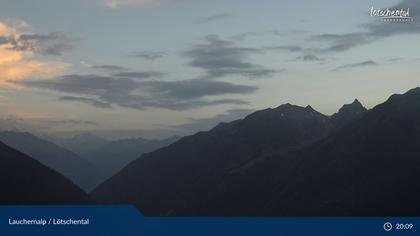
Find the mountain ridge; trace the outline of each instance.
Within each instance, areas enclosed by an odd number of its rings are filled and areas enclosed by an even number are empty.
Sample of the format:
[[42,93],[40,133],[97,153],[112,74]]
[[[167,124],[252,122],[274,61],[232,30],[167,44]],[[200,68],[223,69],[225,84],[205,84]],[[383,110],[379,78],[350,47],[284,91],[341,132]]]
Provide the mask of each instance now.
[[0,141],[32,157],[48,167],[53,169],[61,173],[83,188],[89,190],[95,187],[97,181],[96,179],[97,171],[91,163],[80,157],[76,154],[53,143],[40,138],[27,132],[8,131],[0,132]]
[[[330,128],[329,117],[308,108],[287,104],[278,107],[255,112],[242,119],[227,123],[222,123],[210,130],[185,137],[167,147],[162,148],[154,152],[142,155],[142,157],[131,163],[116,175],[121,177],[138,174],[135,182],[128,180],[117,181],[115,176],[102,184],[92,192],[92,196],[98,197],[104,184],[112,182],[121,189],[110,192],[112,198],[118,200],[104,201],[98,201],[103,203],[126,202],[133,202],[134,200],[125,199],[123,192],[132,192],[136,197],[142,193],[131,185],[142,185],[149,186],[150,193],[143,195],[145,202],[139,207],[145,215],[154,209],[148,209],[151,203],[160,198],[161,204],[158,208],[171,208],[180,197],[179,192],[192,191],[184,189],[182,185],[191,186],[200,179],[206,182],[212,182],[223,177],[224,173],[251,162],[264,152],[281,152],[317,139],[328,133]],[[159,197],[159,191],[164,193],[165,189],[173,193],[173,196]],[[148,176],[148,169],[153,169],[161,175]],[[194,190],[204,194],[206,190],[201,187]],[[154,181],[162,182],[158,186],[152,187]],[[178,153],[178,158],[171,158],[172,153]],[[192,195],[187,201],[196,202]]]
[[[379,215],[394,214],[410,215],[414,212],[420,210],[420,205],[413,201],[420,196],[420,191],[398,188],[413,193],[413,197],[404,197],[387,186],[390,172],[395,179],[391,182],[393,187],[410,180],[407,176],[420,172],[416,168],[420,163],[413,156],[420,151],[414,140],[420,140],[420,89],[414,89],[403,95],[393,95],[385,102],[347,121],[340,128],[334,125],[331,118],[308,108],[285,104],[273,109],[258,111],[240,120],[218,125],[209,131],[183,138],[168,147],[146,154],[126,167],[116,175],[100,185],[91,193],[92,197],[102,203],[127,203],[134,204],[146,215],[206,216],[253,215]],[[396,164],[392,155],[399,155],[410,165]],[[387,207],[392,201],[392,197],[398,198],[402,202],[392,207]],[[370,173],[369,166],[380,168],[374,172],[377,176]],[[356,99],[352,104],[360,108],[360,103]],[[416,204],[411,209],[405,203]],[[385,196],[383,190],[392,191]],[[415,186],[416,182],[409,182]]]
[[[392,96],[385,102],[375,107],[359,120],[350,124],[337,133],[298,152],[295,156],[301,159],[300,175],[296,180],[300,185],[311,184],[310,188],[299,190],[296,184],[288,183],[277,197],[283,199],[291,205],[293,209],[278,202],[270,205],[270,213],[280,211],[290,215],[345,215],[337,209],[344,209],[352,215],[417,215],[420,209],[420,205],[416,203],[420,193],[415,187],[418,176],[420,162],[418,155],[420,148],[418,144],[420,137],[420,89],[417,88],[406,93]],[[311,199],[305,199],[301,196],[309,194],[308,189],[311,189]],[[325,165],[332,165],[335,167],[326,169]],[[310,169],[318,169],[314,174]],[[351,192],[345,188],[354,188]],[[289,192],[297,193],[294,197]],[[316,194],[322,189],[322,194]],[[359,184],[351,187],[355,182]],[[322,186],[327,184],[330,188]],[[361,166],[360,162],[366,164]],[[316,161],[313,157],[317,157]]]
[[62,175],[55,171],[46,167],[36,160],[0,142],[0,187],[2,191],[0,195],[0,204],[87,204],[91,204],[92,201],[85,192],[71,182]]

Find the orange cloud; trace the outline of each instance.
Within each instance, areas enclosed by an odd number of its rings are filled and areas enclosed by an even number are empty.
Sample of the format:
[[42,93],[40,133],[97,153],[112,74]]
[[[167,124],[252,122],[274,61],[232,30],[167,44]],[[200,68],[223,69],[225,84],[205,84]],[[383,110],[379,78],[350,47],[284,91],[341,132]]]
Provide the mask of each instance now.
[[[6,42],[0,43],[0,87],[9,87],[16,88],[16,85],[9,82],[24,79],[28,79],[49,78],[61,75],[69,68],[69,64],[60,62],[44,61],[34,59],[35,55],[34,51],[27,50],[23,51],[15,49],[13,45],[7,43],[7,40],[2,40]],[[20,37],[19,27],[15,27],[8,25],[4,22],[0,21],[0,38],[7,39],[15,39]]]
[[24,27],[25,24],[21,23],[17,24],[18,23],[13,23],[17,26],[12,27],[8,26],[9,25],[5,22],[0,21],[0,36],[4,37],[7,36],[7,37],[15,35],[19,35],[17,31],[18,29]]

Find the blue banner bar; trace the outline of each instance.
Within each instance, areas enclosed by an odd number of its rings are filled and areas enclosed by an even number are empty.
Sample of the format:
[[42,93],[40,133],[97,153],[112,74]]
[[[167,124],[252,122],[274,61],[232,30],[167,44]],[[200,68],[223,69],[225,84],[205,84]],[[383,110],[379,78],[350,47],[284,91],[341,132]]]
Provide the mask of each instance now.
[[330,236],[395,235],[420,235],[420,217],[144,217],[134,206],[95,206],[0,206],[0,236],[22,235],[26,236],[39,235],[72,235],[81,236],[112,235],[123,236],[127,235],[162,236],[178,235],[187,236],[221,236],[225,235],[234,236],[248,236],[317,235]]

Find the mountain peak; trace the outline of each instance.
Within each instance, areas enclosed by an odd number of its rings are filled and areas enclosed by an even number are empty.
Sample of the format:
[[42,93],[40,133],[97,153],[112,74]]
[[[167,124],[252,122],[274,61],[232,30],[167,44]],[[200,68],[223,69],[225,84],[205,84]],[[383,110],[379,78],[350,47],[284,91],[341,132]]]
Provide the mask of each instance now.
[[286,104],[282,104],[275,108],[276,109],[287,108],[291,108],[296,106],[289,103],[284,103]]
[[[303,118],[308,115],[315,115],[324,117],[326,116],[321,113],[320,113],[313,108],[309,105],[305,107],[291,104],[290,103],[286,103],[286,104],[281,105],[273,109],[268,109],[253,113],[258,115],[265,114],[274,114],[278,115],[282,117],[288,117],[294,119],[298,119]],[[253,114],[251,114],[250,117],[253,117]]]
[[[378,106],[369,111],[356,99],[350,104],[345,105],[331,118],[312,111],[310,106],[303,107],[285,104],[273,109],[267,109],[255,112],[244,119],[228,123],[220,123],[219,128],[185,137],[171,145],[138,158],[120,172],[96,188],[90,195],[99,203],[135,204],[147,216],[169,215],[182,216],[194,214],[202,216],[225,215],[314,215],[318,214],[331,215],[350,215],[354,214],[375,215],[416,214],[420,191],[410,191],[408,195],[390,185],[387,177],[392,172],[394,184],[410,182],[410,186],[416,186],[419,175],[418,157],[420,134],[418,130],[420,118],[420,89],[412,91],[412,95],[400,95],[393,104],[386,103]],[[387,190],[391,191],[392,197],[382,197]],[[403,203],[390,208],[395,199]],[[365,191],[369,191],[369,198],[364,197]],[[156,193],[165,197],[157,198]],[[369,168],[375,166],[375,171]]]
[[364,114],[367,110],[360,102],[357,98],[350,104],[346,104],[341,107],[337,113],[336,113],[331,117],[336,126],[341,127]]
[[357,112],[355,113],[365,112],[367,109],[362,105],[358,99],[356,99],[350,104],[346,104],[341,107],[337,114],[344,113],[352,113]]
[[358,105],[363,106],[357,98],[353,101],[352,105]]
[[304,108],[307,108],[305,109],[311,112],[318,112],[310,105],[308,105]]
[[309,110],[314,111],[314,109],[309,105],[305,107],[300,106],[291,104],[290,103],[286,103],[284,104],[283,104],[275,108],[274,110],[286,110],[291,111],[296,110],[294,111],[301,110]]

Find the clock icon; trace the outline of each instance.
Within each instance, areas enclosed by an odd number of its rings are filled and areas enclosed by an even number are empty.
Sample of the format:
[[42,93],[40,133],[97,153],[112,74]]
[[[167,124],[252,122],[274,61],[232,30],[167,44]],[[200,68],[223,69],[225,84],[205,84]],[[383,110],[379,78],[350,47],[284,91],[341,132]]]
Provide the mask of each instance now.
[[391,231],[393,227],[391,223],[390,222],[386,222],[388,223],[385,223],[383,227],[385,231],[389,232],[390,231]]

